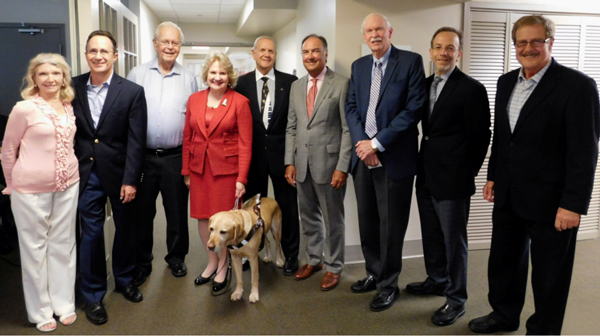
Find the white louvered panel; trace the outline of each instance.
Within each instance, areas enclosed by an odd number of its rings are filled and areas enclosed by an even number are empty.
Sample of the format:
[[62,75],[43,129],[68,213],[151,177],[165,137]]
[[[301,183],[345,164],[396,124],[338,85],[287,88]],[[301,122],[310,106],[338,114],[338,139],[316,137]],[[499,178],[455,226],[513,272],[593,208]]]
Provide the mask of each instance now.
[[[506,22],[494,22],[472,21],[471,30],[470,49],[469,75],[482,83],[486,88],[490,104],[492,129],[494,121],[494,105],[496,94],[497,79],[504,73],[506,31]],[[483,199],[482,194],[483,187],[486,183],[488,159],[486,159],[475,181],[476,185],[476,193],[472,197],[467,231],[468,233],[469,249],[477,249],[488,248],[491,242],[492,226],[492,214],[493,204]]]
[[468,42],[470,45],[470,62],[469,67],[470,71],[469,75],[482,83],[486,88],[488,94],[492,116],[492,130],[493,128],[494,102],[495,101],[497,80],[504,72],[505,45],[506,27],[506,22],[494,22],[472,21],[471,26],[471,38]]
[[478,175],[475,179],[476,187],[476,192],[472,197],[467,230],[470,249],[488,248],[491,242],[492,228],[492,216],[493,204],[485,200],[482,195],[482,191],[484,186],[487,181],[487,172],[489,159],[486,158]]
[[579,56],[581,33],[581,25],[560,25],[556,25],[555,39],[552,50],[552,55],[556,61],[565,66],[575,69],[579,69]]

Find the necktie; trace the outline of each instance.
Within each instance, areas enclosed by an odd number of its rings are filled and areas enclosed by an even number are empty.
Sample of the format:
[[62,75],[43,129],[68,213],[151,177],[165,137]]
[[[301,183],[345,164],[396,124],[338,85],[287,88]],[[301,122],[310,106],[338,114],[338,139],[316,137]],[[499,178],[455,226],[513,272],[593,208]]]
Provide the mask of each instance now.
[[376,115],[375,114],[380,88],[382,76],[382,63],[379,61],[377,61],[375,70],[370,89],[370,96],[367,114],[365,126],[365,131],[367,135],[372,139],[377,133]]
[[314,108],[314,105],[317,93],[317,80],[318,79],[315,78],[311,79],[311,80],[313,84],[307,96],[307,104],[308,118],[310,119],[311,116]]
[[261,103],[261,115],[264,115],[264,111],[265,105],[269,91],[268,84],[267,86],[268,77],[265,76],[260,79],[263,80],[264,84],[263,85]]
[[431,116],[437,97],[437,88],[439,84],[442,80],[442,78],[438,76],[435,76],[431,86],[429,97],[429,116]]

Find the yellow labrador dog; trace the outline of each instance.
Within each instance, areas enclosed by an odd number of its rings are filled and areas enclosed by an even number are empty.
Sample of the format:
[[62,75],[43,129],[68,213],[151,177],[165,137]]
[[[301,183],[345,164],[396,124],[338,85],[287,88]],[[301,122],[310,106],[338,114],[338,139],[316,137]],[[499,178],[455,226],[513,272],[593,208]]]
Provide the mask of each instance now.
[[261,198],[261,216],[264,221],[264,226],[257,229],[254,234],[245,245],[241,245],[256,224],[258,217],[254,210],[256,203],[256,196],[243,203],[242,210],[233,210],[220,212],[212,216],[209,220],[210,237],[207,245],[208,249],[217,253],[222,249],[230,246],[242,246],[236,249],[230,249],[234,269],[236,274],[237,284],[235,291],[231,296],[232,302],[241,299],[243,291],[243,284],[242,257],[246,257],[249,261],[251,270],[251,291],[249,299],[251,303],[259,302],[259,283],[258,254],[262,236],[265,229],[265,258],[262,260],[266,263],[272,262],[270,244],[266,234],[270,231],[276,244],[277,262],[277,267],[284,267],[284,258],[281,246],[281,232],[282,214],[278,204],[274,199],[266,197]]

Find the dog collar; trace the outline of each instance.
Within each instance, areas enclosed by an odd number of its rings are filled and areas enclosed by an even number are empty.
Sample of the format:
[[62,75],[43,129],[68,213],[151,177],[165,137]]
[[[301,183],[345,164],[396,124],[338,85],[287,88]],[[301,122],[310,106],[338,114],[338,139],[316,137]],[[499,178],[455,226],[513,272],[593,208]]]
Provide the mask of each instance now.
[[258,216],[256,224],[253,227],[244,240],[237,245],[228,245],[227,248],[231,250],[236,250],[248,244],[256,232],[259,228],[263,227],[261,242],[259,249],[259,251],[263,249],[264,245],[265,234],[264,227],[264,221],[261,216],[261,210],[260,212],[261,204],[261,195],[260,193],[256,195],[256,204],[253,210]]

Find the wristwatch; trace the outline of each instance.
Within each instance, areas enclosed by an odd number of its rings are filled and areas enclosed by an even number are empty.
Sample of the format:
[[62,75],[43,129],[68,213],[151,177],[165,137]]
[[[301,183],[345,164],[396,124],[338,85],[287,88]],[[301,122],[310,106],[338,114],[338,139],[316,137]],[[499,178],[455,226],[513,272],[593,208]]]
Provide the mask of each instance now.
[[375,152],[379,151],[378,147],[374,140],[372,138],[371,140],[371,146],[375,151]]

